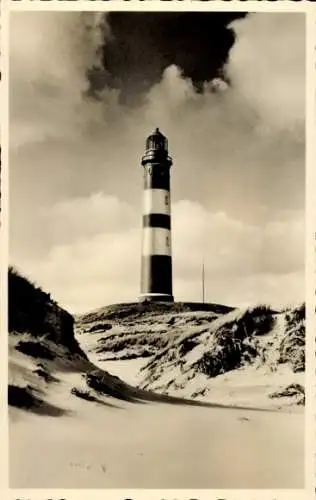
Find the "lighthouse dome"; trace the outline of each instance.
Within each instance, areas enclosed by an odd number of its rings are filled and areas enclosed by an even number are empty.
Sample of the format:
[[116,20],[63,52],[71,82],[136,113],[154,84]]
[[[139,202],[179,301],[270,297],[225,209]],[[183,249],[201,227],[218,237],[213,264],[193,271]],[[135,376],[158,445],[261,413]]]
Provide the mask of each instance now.
[[160,132],[159,128],[155,128],[157,129],[147,138],[146,143],[146,150],[157,150],[168,151],[168,142],[166,137]]

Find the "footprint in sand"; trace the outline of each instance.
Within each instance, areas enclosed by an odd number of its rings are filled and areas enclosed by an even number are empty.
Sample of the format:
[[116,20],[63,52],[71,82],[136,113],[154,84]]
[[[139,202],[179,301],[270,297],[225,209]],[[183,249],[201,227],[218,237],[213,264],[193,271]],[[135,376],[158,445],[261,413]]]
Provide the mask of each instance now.
[[75,462],[71,462],[70,465],[71,467],[78,468],[81,470],[90,470],[91,468],[92,467],[88,464],[79,463]]
[[[90,464],[86,464],[77,462],[71,462],[70,465],[72,467],[77,468],[81,470],[85,470],[87,471],[91,470],[92,466]],[[105,473],[107,469],[105,465],[103,464],[101,464],[100,467],[103,472],[104,473]]]
[[250,421],[250,419],[246,417],[239,417],[238,420],[243,422],[248,421]]

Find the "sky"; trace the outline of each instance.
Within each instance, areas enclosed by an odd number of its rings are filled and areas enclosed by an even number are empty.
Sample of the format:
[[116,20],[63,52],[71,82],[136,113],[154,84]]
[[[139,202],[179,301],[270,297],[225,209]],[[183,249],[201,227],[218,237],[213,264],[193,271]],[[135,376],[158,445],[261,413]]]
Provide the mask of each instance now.
[[295,304],[304,301],[305,109],[305,22],[303,13],[259,13],[238,17],[225,13],[192,13],[143,13],[13,12],[10,25],[10,263],[47,291],[64,307],[74,313],[85,312],[111,303],[135,301],[140,293],[140,271],[142,207],[142,168],[140,164],[147,136],[158,126],[169,139],[169,152],[173,159],[171,174],[173,280],[175,300],[200,301],[202,297],[201,268],[205,261],[206,301],[238,306],[265,303],[277,307]]

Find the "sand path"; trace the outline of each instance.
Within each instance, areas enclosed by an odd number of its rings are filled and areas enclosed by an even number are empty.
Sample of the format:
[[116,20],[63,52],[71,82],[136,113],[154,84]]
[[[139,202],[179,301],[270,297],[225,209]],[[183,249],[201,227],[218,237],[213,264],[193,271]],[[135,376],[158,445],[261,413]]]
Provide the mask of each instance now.
[[74,398],[71,415],[55,418],[23,413],[13,408],[10,430],[11,456],[11,487],[18,488],[190,488],[303,488],[304,475],[303,466],[303,440],[304,418],[303,413],[272,412],[184,406],[156,403],[127,403],[109,399],[114,406],[102,406]]

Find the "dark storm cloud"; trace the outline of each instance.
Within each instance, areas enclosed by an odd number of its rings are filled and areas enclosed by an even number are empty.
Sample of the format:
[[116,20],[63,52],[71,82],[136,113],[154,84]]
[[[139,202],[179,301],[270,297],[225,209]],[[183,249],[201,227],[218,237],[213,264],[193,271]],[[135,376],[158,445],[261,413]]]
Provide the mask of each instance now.
[[181,71],[183,76],[191,79],[196,91],[201,93],[204,83],[218,76],[223,77],[223,66],[227,60],[230,49],[234,43],[234,31],[227,26],[234,20],[246,15],[242,13],[224,13],[158,12],[154,13],[148,12],[113,12],[107,15],[107,24],[112,35],[107,37],[102,49],[102,58],[103,67],[93,68],[88,71],[88,76],[91,86],[91,93],[95,95],[107,85],[119,89],[121,93],[120,97],[122,102],[134,103],[155,84],[159,82],[166,68],[175,64]]

